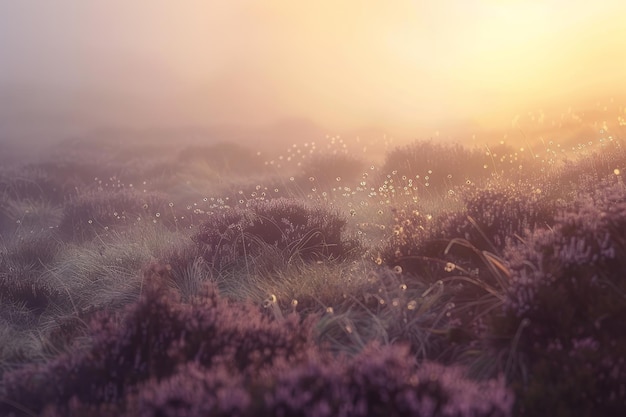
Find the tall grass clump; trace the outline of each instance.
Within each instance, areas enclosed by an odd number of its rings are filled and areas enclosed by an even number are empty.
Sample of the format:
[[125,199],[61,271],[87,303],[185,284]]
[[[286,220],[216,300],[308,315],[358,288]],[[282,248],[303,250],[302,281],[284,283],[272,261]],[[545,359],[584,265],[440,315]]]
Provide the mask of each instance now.
[[428,285],[412,275],[403,273],[401,267],[397,266],[393,269],[383,268],[372,271],[349,292],[343,292],[343,300],[330,306],[325,311],[318,324],[319,337],[321,341],[335,351],[357,353],[370,343],[391,344],[402,344],[408,346],[412,354],[420,361],[443,361],[447,354],[448,342],[447,333],[454,318],[452,314],[454,293],[451,286],[444,285],[443,280]]
[[200,225],[193,239],[203,250],[205,258],[210,265],[219,270],[234,262],[256,257],[267,247],[272,247],[281,252],[285,260],[293,259],[314,260],[333,258],[345,258],[353,248],[353,243],[346,240],[342,234],[346,221],[339,213],[320,206],[310,206],[300,200],[279,198],[266,201],[252,200],[244,207],[236,207],[226,210],[218,210]]
[[55,177],[44,171],[31,167],[13,167],[0,170],[0,231],[5,237],[14,233],[23,228],[37,231],[55,227],[59,224],[61,213],[61,204],[72,194],[71,190],[67,189],[62,179]]
[[47,231],[34,234],[29,234],[22,236],[17,236],[6,242],[2,242],[3,246],[0,249],[0,287],[3,298],[12,302],[23,303],[34,312],[43,312],[52,300],[65,297],[63,293],[54,282],[47,280],[44,274],[48,266],[56,257],[60,249],[60,245],[51,232]]
[[122,188],[118,190],[102,191],[91,191],[82,193],[65,204],[61,221],[58,228],[59,232],[64,239],[80,241],[89,240],[111,229],[122,230],[128,229],[137,223],[145,222],[160,223],[174,229],[188,227],[188,221],[183,214],[179,214],[173,204],[162,193],[154,192],[143,193],[133,189]]
[[396,181],[406,185],[410,179],[412,183],[420,185],[420,191],[444,193],[453,187],[463,184],[468,179],[476,181],[485,176],[483,157],[479,152],[467,148],[459,144],[443,144],[430,141],[416,141],[410,144],[398,147],[389,152],[380,172],[393,175]]
[[29,166],[25,167],[14,167],[0,170],[0,195],[13,200],[22,200],[27,199],[47,202],[55,205],[63,203],[73,190],[67,184],[62,177],[56,176],[42,168],[35,166]]

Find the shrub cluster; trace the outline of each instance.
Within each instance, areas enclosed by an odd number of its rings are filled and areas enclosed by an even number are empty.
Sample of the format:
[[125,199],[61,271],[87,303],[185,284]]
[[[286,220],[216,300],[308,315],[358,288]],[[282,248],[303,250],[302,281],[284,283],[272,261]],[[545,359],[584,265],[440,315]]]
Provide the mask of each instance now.
[[368,347],[355,357],[334,357],[317,348],[312,341],[312,318],[302,321],[294,314],[281,321],[273,321],[250,304],[235,304],[222,298],[208,286],[201,295],[184,304],[168,284],[168,270],[158,265],[149,269],[144,277],[145,287],[141,299],[120,317],[110,314],[100,314],[91,324],[94,340],[90,348],[65,354],[46,364],[35,364],[4,374],[0,413],[9,416],[33,414],[48,416],[199,416],[203,415],[355,416],[510,416],[513,398],[501,379],[478,383],[465,379],[460,369],[428,364],[419,367],[402,346]]
[[511,245],[507,250],[512,276],[512,283],[505,302],[505,315],[496,324],[494,331],[498,336],[517,334],[516,349],[520,364],[514,384],[520,396],[519,410],[526,415],[621,415],[626,401],[626,339],[622,330],[626,314],[626,282],[622,272],[626,270],[626,246],[623,232],[626,228],[626,190],[621,183],[608,184],[604,183],[595,192],[581,195],[569,210],[563,210],[557,218],[557,224],[549,229],[541,228],[527,234],[523,242]]
[[465,219],[460,222],[451,221],[444,226],[445,232],[448,236],[456,235],[462,237],[471,242],[478,248],[486,250],[501,251],[507,243],[506,239],[521,235],[528,230],[532,230],[538,226],[548,226],[553,224],[558,202],[554,201],[538,186],[522,182],[517,183],[502,182],[488,185],[480,189],[470,189],[463,197],[466,206]]
[[320,206],[310,207],[305,202],[293,199],[279,198],[266,201],[258,200],[249,201],[245,207],[236,207],[225,210],[218,210],[199,226],[199,230],[192,239],[203,248],[206,260],[215,267],[220,269],[242,258],[258,256],[268,245],[286,253],[286,260],[295,255],[305,260],[311,260],[330,257],[345,257],[352,247],[352,243],[343,239],[342,232],[347,222],[336,212]]
[[[612,175],[595,183],[595,187],[583,188],[567,204],[529,187],[508,185],[504,188],[483,188],[465,194],[465,212],[445,214],[435,218],[420,214],[418,210],[398,210],[385,261],[430,282],[440,279],[448,286],[456,282],[461,283],[448,300],[456,306],[451,312],[459,326],[450,321],[447,330],[451,340],[459,340],[462,345],[452,360],[469,363],[478,375],[493,375],[504,371],[517,394],[516,415],[620,415],[625,411],[626,385],[626,339],[619,328],[626,318],[626,281],[622,278],[626,267],[626,242],[622,233],[626,228],[626,188],[619,177]],[[467,355],[470,351],[483,352],[472,359]]]
[[[400,264],[408,272],[424,273],[429,264],[423,261],[425,257],[435,260],[435,268],[441,269],[439,264],[444,259],[469,268],[478,266],[470,263],[477,261],[471,252],[478,250],[501,253],[508,241],[540,226],[551,226],[558,209],[563,203],[543,193],[541,189],[525,183],[512,183],[501,181],[494,181],[484,187],[477,188],[471,187],[465,188],[461,194],[461,199],[464,203],[464,208],[453,212],[442,211],[435,216],[426,215],[420,211],[418,207],[411,207],[395,210],[394,223],[391,234],[384,253],[384,258],[389,265]],[[451,239],[463,239],[471,244],[473,249],[469,251],[458,247],[446,254],[444,252]]]
[[[277,415],[282,416],[525,416],[626,415],[626,338],[622,329],[626,316],[626,189],[622,177],[625,161],[622,142],[608,138],[598,149],[580,146],[581,161],[559,163],[557,153],[547,149],[545,157],[501,144],[479,152],[456,145],[416,142],[390,152],[382,169],[364,173],[361,161],[345,153],[302,153],[294,146],[284,163],[264,162],[248,150],[229,143],[192,147],[163,157],[163,149],[101,141],[72,146],[45,162],[0,172],[0,332],[5,341],[0,348],[0,415],[115,416]],[[376,266],[352,256],[361,245],[345,237],[347,222],[338,209],[368,217],[379,206],[377,221],[362,223],[377,230],[368,251]],[[112,172],[156,190],[160,193],[125,186]],[[163,262],[149,267],[141,278],[134,272],[155,256]],[[186,212],[173,204],[189,197]],[[251,304],[269,295],[263,309]],[[381,249],[372,243],[388,232]],[[312,205],[317,196],[331,207]],[[192,238],[181,229],[194,226]],[[221,284],[221,296],[209,281]],[[196,227],[190,215],[204,220]]]

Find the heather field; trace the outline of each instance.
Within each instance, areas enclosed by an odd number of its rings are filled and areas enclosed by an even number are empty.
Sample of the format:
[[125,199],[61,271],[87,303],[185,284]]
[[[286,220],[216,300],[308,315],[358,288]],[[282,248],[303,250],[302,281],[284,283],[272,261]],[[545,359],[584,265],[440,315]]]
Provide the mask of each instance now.
[[538,135],[470,146],[427,139],[396,145],[390,139],[348,140],[333,136],[265,148],[218,141],[138,141],[101,138],[61,142],[28,159],[5,158],[0,171],[0,416],[443,416],[447,417],[562,416],[626,416],[626,147],[621,117],[615,126],[597,126],[577,136],[557,129]]

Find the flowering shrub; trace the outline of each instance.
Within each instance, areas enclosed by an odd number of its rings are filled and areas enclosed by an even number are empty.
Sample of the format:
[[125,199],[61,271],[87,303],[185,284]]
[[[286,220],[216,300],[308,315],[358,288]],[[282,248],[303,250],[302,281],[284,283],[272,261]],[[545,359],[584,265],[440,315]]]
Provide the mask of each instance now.
[[[465,213],[454,213],[436,218],[425,217],[417,211],[397,210],[392,245],[387,251],[387,263],[401,265],[403,271],[416,273],[429,283],[438,278],[449,284],[459,281],[466,286],[450,298],[457,305],[451,312],[460,324],[456,329],[450,322],[449,336],[462,330],[464,339],[455,359],[463,358],[463,350],[481,349],[487,365],[477,358],[472,369],[491,368],[484,376],[504,371],[518,394],[517,413],[521,415],[620,415],[625,409],[623,405],[626,394],[626,339],[622,338],[619,326],[626,318],[626,285],[621,273],[626,269],[626,244],[622,233],[626,228],[626,188],[619,178],[612,176],[580,191],[567,205],[527,187],[488,188],[467,194]],[[500,258],[489,251],[505,254]],[[468,318],[463,319],[462,310]]]
[[557,218],[557,224],[550,229],[539,229],[526,235],[524,242],[511,245],[507,250],[512,276],[512,284],[505,303],[505,315],[494,326],[495,335],[512,337],[519,366],[514,375],[515,385],[520,399],[519,410],[528,415],[554,415],[558,409],[565,415],[621,415],[626,409],[626,339],[620,329],[626,319],[626,282],[623,277],[626,266],[626,248],[623,232],[626,228],[626,191],[622,183],[612,185],[602,184],[594,193],[581,195],[571,209],[562,211]]
[[512,238],[538,226],[552,225],[558,204],[552,200],[543,191],[540,186],[536,186],[525,183],[505,183],[489,185],[482,189],[470,192],[464,197],[467,211],[466,213],[475,223],[467,221],[462,224],[452,222],[444,226],[448,235],[455,233],[464,233],[460,236],[472,242],[476,246],[483,249],[499,251],[504,248],[507,238]]
[[2,397],[11,401],[0,402],[0,413],[7,415],[21,411],[50,416],[109,415],[146,416],[256,415],[351,416],[510,416],[512,397],[501,380],[478,383],[465,379],[460,369],[428,364],[418,367],[406,348],[398,346],[368,347],[355,357],[334,357],[312,344],[311,319],[301,321],[295,314],[279,321],[272,321],[251,305],[228,302],[209,287],[199,296],[184,304],[168,284],[168,270],[158,265],[146,270],[144,292],[140,300],[122,316],[101,313],[91,325],[94,339],[90,348],[64,354],[46,364],[35,364],[4,374],[2,382]]
[[[89,416],[326,416],[600,416],[626,415],[626,338],[623,329],[626,318],[626,194],[623,149],[618,143],[573,164],[559,163],[560,154],[542,155],[500,145],[481,153],[458,146],[417,143],[391,152],[381,172],[373,164],[366,174],[351,156],[309,153],[296,161],[296,146],[284,162],[264,165],[258,156],[230,144],[168,152],[140,144],[132,149],[103,141],[65,151],[52,162],[0,172],[0,333],[5,342],[0,347],[0,415]],[[376,217],[356,224],[363,247],[345,238],[342,207],[352,215]],[[135,277],[135,271],[155,257],[163,261]],[[317,196],[333,208],[311,204]],[[141,227],[144,221],[170,227]],[[388,241],[383,248],[376,247],[381,236]],[[363,248],[364,257],[352,256],[357,248]],[[127,180],[144,188],[161,192],[137,190]],[[244,175],[263,173],[252,181]],[[219,283],[222,296],[211,284]]]
[[232,372],[257,370],[272,366],[274,359],[291,360],[306,352],[310,343],[306,324],[300,325],[295,315],[281,323],[271,322],[256,308],[246,304],[232,305],[207,287],[202,295],[193,299],[190,304],[180,303],[178,293],[168,287],[169,274],[166,268],[158,266],[147,271],[144,278],[144,291],[140,300],[130,308],[122,319],[110,314],[101,314],[91,325],[94,340],[92,347],[84,351],[68,353],[46,364],[34,364],[4,375],[3,384],[5,391],[4,396],[30,408],[40,410],[48,403],[66,404],[74,397],[82,403],[98,404],[102,402],[118,403],[135,390],[137,384],[150,380],[158,381],[173,375],[179,365],[192,361],[208,368],[218,364],[227,365]]
[[310,207],[298,200],[280,198],[267,201],[253,200],[245,207],[237,207],[215,212],[203,223],[199,226],[199,232],[193,236],[194,241],[203,247],[207,261],[216,267],[220,268],[245,256],[257,256],[265,246],[270,245],[287,252],[287,257],[296,254],[305,259],[316,259],[320,257],[342,257],[351,249],[351,243],[342,239],[342,234],[346,221],[337,213],[321,207]]
[[280,370],[273,390],[267,397],[268,415],[297,416],[489,416],[506,416],[510,414],[513,398],[504,386],[503,379],[480,383],[467,380],[460,369],[427,363],[417,367],[405,348],[398,346],[375,347],[370,345],[357,356],[351,359],[344,358],[327,362],[314,358],[299,366]]
[[[541,189],[522,183],[493,183],[482,188],[469,188],[461,195],[466,207],[462,210],[451,212],[442,212],[435,216],[428,216],[417,210],[404,209],[396,211],[393,229],[384,257],[389,265],[401,264],[407,271],[424,273],[424,257],[440,260],[451,261],[467,268],[477,268],[480,261],[473,256],[474,249],[469,251],[457,246],[448,255],[443,253],[452,239],[461,238],[468,242],[477,250],[485,250],[495,253],[500,253],[507,243],[507,239],[511,239],[539,226],[551,225],[560,203],[543,194]],[[436,263],[435,268],[442,269],[440,264]]]

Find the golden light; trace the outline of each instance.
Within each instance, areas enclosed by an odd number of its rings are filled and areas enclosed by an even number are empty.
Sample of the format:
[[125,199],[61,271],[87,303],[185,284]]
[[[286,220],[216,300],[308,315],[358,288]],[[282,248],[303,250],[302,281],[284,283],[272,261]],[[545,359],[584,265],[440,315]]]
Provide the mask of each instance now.
[[555,104],[566,105],[595,96],[622,96],[626,91],[623,74],[626,63],[626,2],[614,0],[600,2],[552,0],[541,1],[453,0],[430,1],[324,0],[315,2],[232,0],[227,2],[192,0],[177,3],[161,0],[86,2],[68,1],[66,5],[2,4],[0,10],[0,25],[8,36],[1,38],[6,50],[15,51],[0,75],[0,85],[31,85],[62,96],[68,108],[86,109],[85,100],[99,99],[91,105],[100,119],[112,122],[130,120],[135,123],[260,125],[292,117],[308,118],[333,130],[363,126],[378,126],[410,132],[425,124],[437,126],[460,119],[485,124],[508,121],[519,112]]

